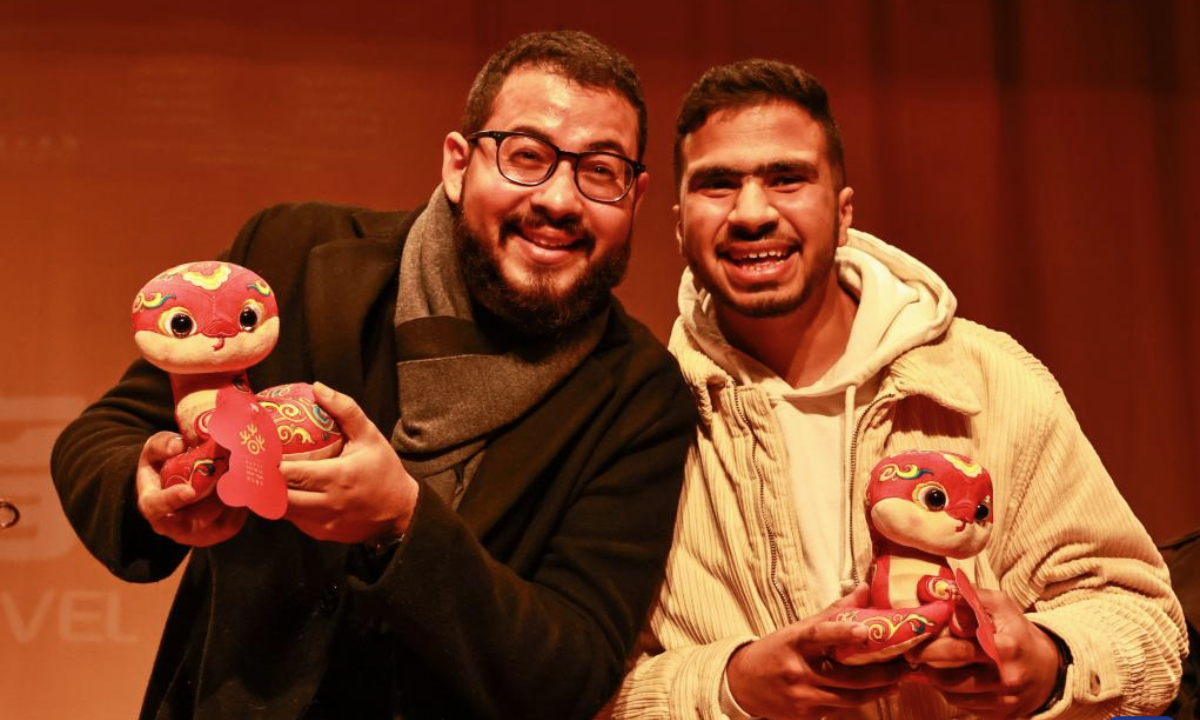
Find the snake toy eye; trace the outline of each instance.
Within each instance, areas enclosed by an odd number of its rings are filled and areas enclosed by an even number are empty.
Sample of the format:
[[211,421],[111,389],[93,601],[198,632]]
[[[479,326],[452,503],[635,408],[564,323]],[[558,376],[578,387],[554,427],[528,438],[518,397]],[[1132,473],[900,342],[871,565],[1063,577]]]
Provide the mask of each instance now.
[[189,313],[185,310],[181,308],[175,308],[162,316],[160,323],[160,327],[167,333],[176,338],[181,339],[186,338],[194,334],[196,330],[196,323]]
[[248,332],[254,330],[258,325],[261,315],[259,309],[252,304],[247,304],[241,311],[239,315],[239,325],[243,330]]
[[924,484],[915,492],[915,498],[922,506],[931,511],[941,511],[946,507],[948,500],[946,492],[940,485],[934,484]]

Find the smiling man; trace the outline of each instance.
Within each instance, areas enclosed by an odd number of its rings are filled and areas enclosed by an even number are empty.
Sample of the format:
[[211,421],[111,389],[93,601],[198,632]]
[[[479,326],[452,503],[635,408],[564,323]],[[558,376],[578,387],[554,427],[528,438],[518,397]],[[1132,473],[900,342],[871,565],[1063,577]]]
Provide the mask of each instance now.
[[[1155,714],[1175,693],[1184,641],[1180,611],[1160,556],[1108,476],[1048,371],[1006,335],[955,317],[955,297],[933,271],[895,247],[851,228],[853,191],[846,183],[841,140],[823,88],[807,73],[784,63],[754,60],[712,69],[685,96],[677,125],[678,239],[688,265],[679,292],[680,314],[670,342],[701,409],[701,421],[689,459],[666,580],[650,622],[651,642],[624,683],[614,710],[617,718],[911,719],[1053,717],[1088,718]],[[865,639],[866,626],[832,619],[847,606],[865,606],[872,549],[863,503],[869,473],[880,459],[908,449],[946,451],[969,456],[993,477],[991,544],[966,566],[995,625],[1000,669],[973,640],[938,636],[890,662],[851,667],[833,660],[833,647]]]
[[661,576],[696,411],[672,357],[610,294],[625,272],[636,208],[645,196],[645,106],[639,81],[628,60],[587,34],[567,31],[522,35],[490,58],[470,90],[462,128],[445,137],[442,182],[423,209],[401,214],[315,204],[269,208],[249,221],[225,257],[259,272],[277,291],[281,336],[272,356],[248,372],[253,387],[318,380],[318,398],[344,430],[346,444],[339,458],[283,463],[290,486],[285,520],[273,522],[222,505],[215,494],[199,498],[187,484],[163,488],[158,470],[178,451],[169,378],[143,361],[65,431],[54,448],[53,473],[66,513],[88,548],[117,576],[140,583],[165,578],[191,554],[161,644],[142,712],[144,718],[407,718],[588,718],[611,696]]
[[[447,198],[460,207],[456,237],[467,283],[481,304],[527,332],[546,334],[570,327],[595,314],[609,302],[609,291],[622,279],[629,256],[634,210],[644,196],[648,177],[641,165],[628,158],[640,155],[638,115],[627,99],[615,91],[599,92],[565,77],[550,75],[535,66],[514,71],[506,80],[485,130],[466,134],[453,133],[445,140],[443,176]],[[566,157],[575,173],[555,171]],[[569,155],[559,147],[576,149]]]

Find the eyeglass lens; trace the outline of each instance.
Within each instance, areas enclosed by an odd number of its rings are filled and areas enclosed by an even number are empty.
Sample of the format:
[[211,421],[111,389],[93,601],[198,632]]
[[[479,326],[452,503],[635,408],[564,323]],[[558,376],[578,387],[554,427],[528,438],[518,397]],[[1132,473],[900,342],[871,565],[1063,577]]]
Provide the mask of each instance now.
[[[555,148],[540,139],[522,135],[511,135],[503,138],[498,149],[499,168],[504,176],[514,182],[533,185],[543,182],[552,174],[558,160],[559,155]],[[626,192],[633,179],[634,170],[629,163],[616,155],[600,152],[580,152],[574,170],[576,183],[579,189],[585,196],[598,201],[611,201],[621,198]]]

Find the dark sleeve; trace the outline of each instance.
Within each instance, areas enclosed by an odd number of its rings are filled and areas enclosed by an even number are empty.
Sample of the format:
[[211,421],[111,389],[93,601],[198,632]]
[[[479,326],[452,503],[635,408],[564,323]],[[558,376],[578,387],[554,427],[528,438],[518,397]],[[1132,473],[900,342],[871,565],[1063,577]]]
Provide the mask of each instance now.
[[[140,358],[129,367],[119,382],[64,429],[56,441],[51,456],[51,474],[67,518],[87,549],[117,577],[134,582],[152,582],[169,576],[190,550],[154,532],[137,509],[136,468],[143,445],[152,434],[165,430],[177,430],[174,414],[174,399],[167,374]],[[233,248],[247,246],[258,226],[261,213],[245,223]],[[227,259],[232,251],[223,254]]]
[[661,362],[615,414],[602,420],[608,423],[589,460],[577,491],[550,535],[540,562],[527,577],[493,558],[457,515],[432,492],[421,492],[409,532],[382,575],[374,583],[350,582],[358,610],[375,616],[375,625],[386,627],[400,653],[417,660],[396,681],[401,693],[442,693],[447,717],[590,719],[617,688],[634,641],[660,582],[674,523],[686,450],[694,431],[694,405],[672,360],[663,353]]

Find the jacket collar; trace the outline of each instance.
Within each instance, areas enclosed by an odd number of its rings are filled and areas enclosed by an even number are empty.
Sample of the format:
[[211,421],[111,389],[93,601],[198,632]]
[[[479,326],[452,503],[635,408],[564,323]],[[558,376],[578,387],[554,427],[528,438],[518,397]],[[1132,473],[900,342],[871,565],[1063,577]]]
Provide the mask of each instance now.
[[378,302],[393,306],[395,299],[381,296],[397,279],[400,249],[412,223],[420,213],[419,209],[408,214],[365,211],[353,215],[354,236],[323,243],[311,251],[305,273],[305,312],[314,376],[348,394],[359,397],[364,389],[362,343],[365,323],[377,319],[378,314],[370,311]]
[[960,414],[972,416],[981,412],[983,407],[979,394],[966,378],[974,376],[971,366],[961,356],[961,350],[953,351],[951,337],[962,320],[955,319],[948,331],[936,340],[912,349],[898,356],[888,367],[884,387],[890,387],[901,396],[921,395],[927,397],[945,408]]
[[[982,411],[982,403],[978,393],[966,379],[971,376],[970,367],[956,352],[951,351],[949,339],[961,320],[953,320],[948,331],[936,340],[904,352],[884,369],[885,376],[880,392],[893,392],[900,397],[925,396],[952,411],[965,415],[975,415]],[[711,426],[714,409],[713,397],[727,387],[736,387],[737,381],[703,352],[699,344],[681,320],[677,320],[670,341],[670,350],[677,358],[684,376],[696,400],[702,423]]]

